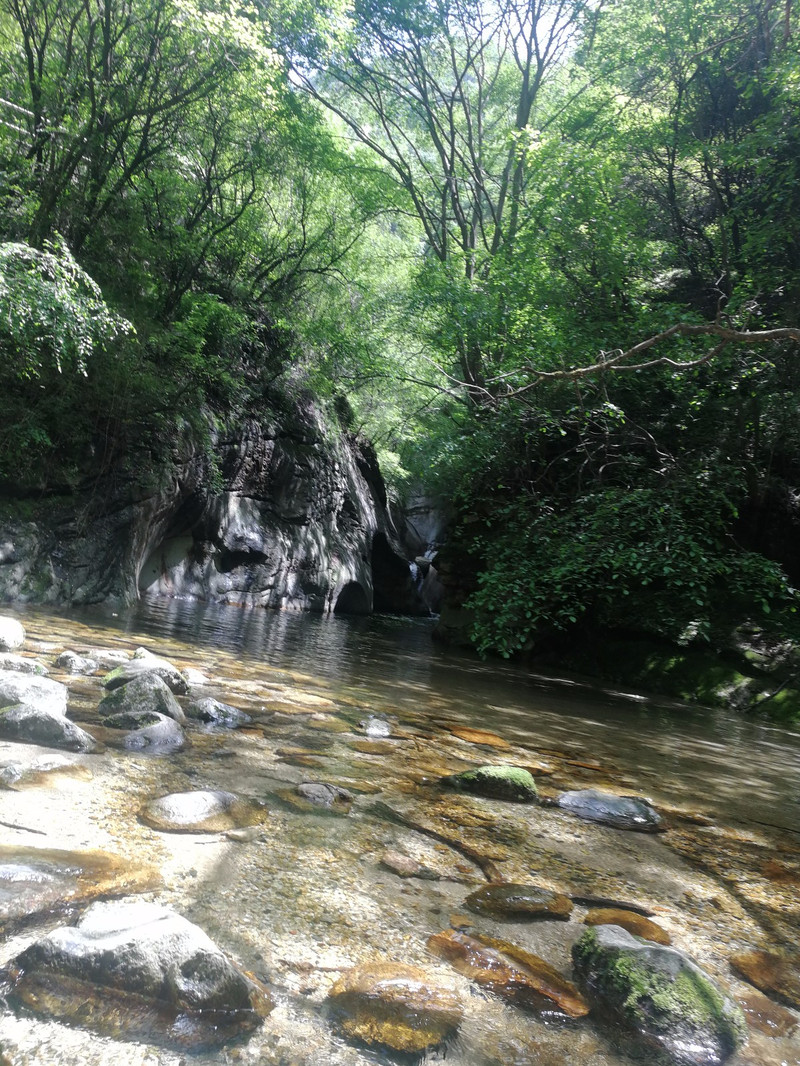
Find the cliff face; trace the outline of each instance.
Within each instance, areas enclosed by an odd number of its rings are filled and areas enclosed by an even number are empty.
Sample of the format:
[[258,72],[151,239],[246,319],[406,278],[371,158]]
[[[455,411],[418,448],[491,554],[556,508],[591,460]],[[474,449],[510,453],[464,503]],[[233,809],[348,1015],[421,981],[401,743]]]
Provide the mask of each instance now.
[[416,591],[399,524],[391,517],[377,463],[368,447],[331,428],[311,404],[288,415],[251,419],[229,430],[218,431],[211,452],[177,459],[157,487],[145,492],[139,480],[105,485],[90,495],[31,505],[0,510],[0,599],[66,604],[133,600],[140,596],[169,595],[242,605],[344,613],[370,613],[375,606],[404,613],[427,614],[429,610]]

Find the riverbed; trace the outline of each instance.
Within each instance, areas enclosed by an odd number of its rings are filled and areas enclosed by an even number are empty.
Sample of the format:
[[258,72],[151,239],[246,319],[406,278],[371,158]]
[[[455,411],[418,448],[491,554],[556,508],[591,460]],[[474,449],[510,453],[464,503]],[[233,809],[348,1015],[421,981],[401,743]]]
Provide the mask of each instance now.
[[[625,1066],[643,1059],[625,1035],[590,1018],[568,1025],[534,1016],[477,990],[425,947],[431,934],[476,922],[485,934],[512,940],[570,975],[570,947],[582,932],[586,907],[578,903],[570,921],[523,923],[464,917],[464,898],[486,880],[476,856],[489,860],[508,882],[534,882],[577,899],[613,899],[648,911],[669,936],[748,1009],[753,1025],[748,1045],[728,1062],[733,1066],[798,1066],[800,1036],[776,1034],[759,1014],[757,993],[731,969],[731,956],[749,949],[795,952],[800,930],[800,736],[797,731],[715,710],[688,707],[635,693],[600,690],[583,678],[542,676],[438,647],[431,641],[429,621],[383,617],[349,619],[205,606],[174,600],[139,605],[127,611],[12,609],[28,631],[23,654],[34,655],[70,687],[69,716],[109,745],[102,755],[74,756],[75,773],[55,775],[32,789],[0,791],[4,844],[64,849],[95,849],[158,869],[161,883],[143,896],[172,907],[204,929],[235,961],[269,985],[277,1005],[258,1030],[228,1047],[190,1052],[190,1062],[270,1066],[394,1064],[393,1054],[351,1043],[331,1022],[325,998],[339,975],[357,963],[378,959],[422,966],[453,979],[468,1008],[456,1037],[423,1060],[464,1066]],[[253,719],[244,729],[192,731],[189,749],[163,758],[120,750],[97,716],[102,676],[72,677],[52,665],[61,650],[132,652],[143,646],[189,672],[193,696],[213,696],[245,711]],[[189,1054],[152,1034],[127,1040],[8,1008],[0,1014],[0,1048],[11,1065],[178,1066]],[[440,778],[477,765],[500,762],[529,768],[545,802],[568,789],[591,788],[648,799],[665,818],[666,831],[653,836],[582,822],[562,810],[442,792]],[[171,791],[226,789],[264,804],[265,817],[244,841],[216,833],[167,833],[149,828],[138,816],[144,803]],[[294,798],[297,784],[310,781],[337,784],[355,797],[346,815],[304,808]],[[1,945],[0,964],[65,917],[57,915],[15,932]],[[403,855],[427,871],[425,876],[401,876],[385,862],[387,853]],[[0,765],[36,755],[28,746],[2,743]],[[374,719],[388,724],[389,736],[371,736]]]

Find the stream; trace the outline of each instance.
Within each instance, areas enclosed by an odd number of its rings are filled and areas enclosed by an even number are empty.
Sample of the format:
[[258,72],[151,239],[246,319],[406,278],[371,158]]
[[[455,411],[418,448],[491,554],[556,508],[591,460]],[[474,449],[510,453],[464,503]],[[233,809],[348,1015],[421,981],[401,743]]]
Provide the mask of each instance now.
[[[545,677],[436,646],[427,619],[323,617],[160,600],[117,611],[105,607],[67,611],[15,606],[1,612],[19,618],[28,633],[22,654],[36,656],[70,691],[68,716],[108,746],[102,754],[70,756],[69,772],[46,775],[32,787],[0,790],[1,844],[19,848],[96,849],[121,858],[127,869],[153,868],[160,881],[140,885],[143,898],[170,906],[203,929],[230,957],[269,986],[277,1005],[257,1030],[220,1047],[185,1049],[154,1033],[123,1034],[0,1005],[0,1062],[9,1066],[167,1066],[239,1063],[248,1066],[386,1066],[413,1060],[350,1040],[334,1024],[325,1001],[335,980],[351,966],[374,959],[423,967],[451,979],[467,1006],[456,1036],[421,1060],[451,1066],[626,1066],[652,1060],[612,1025],[591,1015],[576,1022],[540,1017],[476,988],[426,948],[428,938],[452,926],[515,942],[570,977],[570,948],[584,930],[585,899],[612,899],[647,910],[673,940],[743,1005],[751,1028],[748,1044],[728,1061],[731,1066],[800,1066],[800,1033],[780,1031],[765,1020],[769,1005],[729,965],[732,954],[753,949],[795,953],[800,935],[800,731],[731,714],[599,687],[576,677]],[[211,696],[246,712],[252,722],[236,730],[189,727],[190,747],[165,757],[124,750],[97,716],[102,676],[71,676],[53,664],[61,650],[134,652],[142,646],[190,673],[190,697]],[[510,803],[443,790],[440,778],[482,764],[503,762],[530,769],[545,801],[569,789],[595,789],[648,799],[665,818],[665,833],[626,832],[587,822],[553,806]],[[220,832],[180,833],[154,830],[138,817],[143,805],[160,796],[192,789],[224,789],[262,804],[265,813],[253,832],[235,840]],[[492,863],[508,882],[536,883],[577,901],[569,921],[508,921],[465,913],[464,898],[487,881],[476,855]],[[49,929],[78,917],[80,901],[68,913],[52,911],[8,929],[0,946],[0,967]],[[302,782],[326,782],[349,790],[353,805],[339,814],[298,802],[296,788]],[[0,767],[41,756],[46,750],[0,741]],[[402,855],[425,873],[400,876],[386,855]]]

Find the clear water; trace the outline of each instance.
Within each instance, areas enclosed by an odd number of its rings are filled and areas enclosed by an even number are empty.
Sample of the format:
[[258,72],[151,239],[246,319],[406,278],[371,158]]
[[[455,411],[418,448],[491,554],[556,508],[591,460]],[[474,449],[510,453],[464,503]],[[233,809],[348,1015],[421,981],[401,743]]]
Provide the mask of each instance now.
[[[207,676],[210,683],[195,691],[230,702],[254,716],[254,727],[230,733],[196,733],[187,752],[157,759],[110,750],[91,761],[94,777],[22,793],[0,793],[4,821],[49,830],[46,847],[94,846],[161,866],[165,887],[153,895],[199,924],[242,965],[270,981],[279,1005],[258,1033],[232,1048],[197,1054],[197,1062],[361,1066],[398,1061],[389,1052],[355,1046],[338,1036],[325,1009],[325,995],[342,968],[371,958],[407,962],[451,976],[464,995],[468,1013],[455,1041],[425,1059],[454,1066],[624,1066],[642,1059],[626,1037],[591,1020],[565,1027],[548,1023],[478,992],[428,953],[424,942],[462,913],[464,896],[484,878],[457,847],[384,818],[375,802],[497,861],[507,880],[536,882],[574,895],[609,897],[646,906],[684,949],[740,997],[748,990],[728,966],[731,953],[752,946],[789,950],[797,940],[800,875],[800,735],[795,731],[708,709],[688,708],[638,694],[606,692],[574,678],[546,678],[435,646],[428,622],[393,618],[343,619],[158,601],[123,612],[99,609],[60,613],[31,608],[18,612],[41,659],[51,661],[63,648],[133,650],[140,645]],[[545,796],[570,788],[596,787],[647,796],[666,813],[669,831],[657,838],[590,825],[559,811],[446,795],[435,785],[440,775],[486,761],[531,766]],[[0,1044],[13,1064],[142,1063],[176,1066],[184,1054],[157,1041],[124,1041],[38,1018],[5,1012],[0,1018]],[[135,818],[140,805],[154,796],[193,788],[222,788],[263,799],[271,812],[260,836],[245,844],[211,836],[157,833]],[[475,919],[476,927],[534,951],[569,975],[569,948],[582,931],[580,906],[571,922],[513,923]],[[347,818],[294,809],[285,797],[306,780],[337,782],[357,796]],[[798,1037],[770,1039],[755,1033],[734,1066],[800,1064]],[[97,679],[71,680],[70,715],[96,729]],[[401,879],[380,863],[386,850],[399,850],[439,872],[441,880]],[[392,723],[392,739],[366,745],[363,723],[374,714]],[[451,732],[467,726],[494,732],[508,747],[487,746]],[[41,841],[2,828],[6,841],[27,845]],[[16,938],[4,945],[6,959],[28,940]]]

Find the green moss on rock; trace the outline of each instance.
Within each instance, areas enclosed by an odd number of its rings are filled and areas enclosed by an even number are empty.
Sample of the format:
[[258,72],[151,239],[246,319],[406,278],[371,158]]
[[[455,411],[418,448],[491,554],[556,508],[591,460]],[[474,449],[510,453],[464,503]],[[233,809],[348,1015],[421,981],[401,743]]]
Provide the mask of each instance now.
[[693,961],[676,950],[647,943],[618,927],[604,926],[587,930],[573,947],[572,955],[576,973],[586,986],[590,995],[616,1019],[626,1024],[663,1049],[679,1066],[715,1066],[724,1062],[745,1040],[747,1029],[743,1014]]
[[532,803],[538,800],[538,791],[534,780],[530,772],[520,767],[505,765],[486,765],[443,778],[441,782],[445,787],[497,799],[515,802]]

